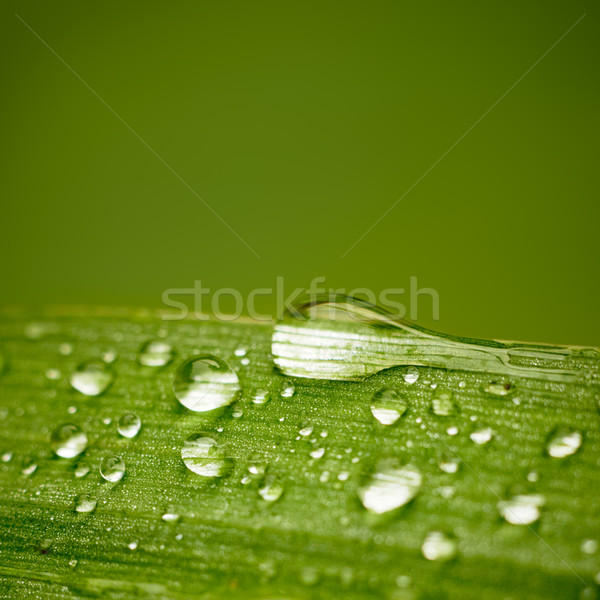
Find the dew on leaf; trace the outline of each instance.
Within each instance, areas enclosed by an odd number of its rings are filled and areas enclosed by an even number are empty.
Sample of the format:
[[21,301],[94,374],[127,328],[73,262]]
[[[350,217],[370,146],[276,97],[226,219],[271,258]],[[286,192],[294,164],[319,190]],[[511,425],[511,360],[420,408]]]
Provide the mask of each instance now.
[[479,445],[483,445],[488,443],[493,437],[494,433],[492,429],[488,427],[484,427],[473,431],[470,435],[470,439],[475,443]]
[[125,462],[119,456],[113,455],[112,456],[104,457],[101,462],[100,467],[100,475],[107,481],[115,483],[121,480],[125,474],[126,470]]
[[455,538],[439,531],[432,531],[426,537],[421,547],[422,555],[428,560],[432,561],[445,562],[454,558],[457,554],[457,544]]
[[295,387],[293,383],[291,382],[286,382],[282,388],[280,393],[281,397],[286,398],[291,398],[295,393]]
[[432,411],[438,416],[442,416],[444,417],[454,415],[459,411],[454,401],[452,393],[447,391],[440,391],[435,394],[431,402]]
[[112,383],[114,378],[112,370],[102,361],[89,361],[80,365],[70,378],[70,383],[73,388],[87,396],[98,396],[105,392]]
[[267,475],[263,483],[258,491],[259,495],[266,501],[271,503],[280,499],[284,491],[284,487],[275,475]]
[[398,421],[407,410],[407,404],[393,389],[384,388],[374,394],[370,408],[371,412],[377,421],[384,425],[391,425]]
[[489,383],[484,389],[485,392],[491,395],[505,397],[511,394],[514,390],[513,386],[507,382],[494,382]]
[[408,384],[415,384],[419,377],[419,371],[414,367],[408,367],[404,372],[403,377],[404,381]]
[[54,430],[51,436],[51,444],[52,448],[57,455],[62,458],[74,458],[83,452],[86,448],[88,443],[88,439],[86,435],[80,428],[73,424],[68,423],[60,426]]
[[175,354],[171,345],[167,342],[163,340],[152,340],[145,343],[142,347],[139,354],[139,361],[141,365],[152,367],[162,367],[168,365],[174,358]]
[[502,517],[509,523],[515,525],[529,525],[537,521],[540,516],[540,509],[545,503],[544,497],[538,494],[514,495],[510,500],[498,502],[498,509]]
[[128,438],[132,438],[136,436],[139,432],[141,428],[141,419],[136,415],[132,413],[126,413],[120,417],[117,427],[118,433],[122,436]]
[[229,473],[233,466],[233,459],[227,457],[223,449],[214,438],[202,433],[192,435],[187,438],[182,447],[181,452],[182,460],[188,469],[197,474],[207,478],[222,477]]
[[557,429],[552,433],[548,441],[546,448],[549,455],[554,458],[562,458],[573,455],[580,449],[582,442],[582,435],[578,430]]
[[81,513],[88,513],[94,510],[97,505],[97,501],[89,494],[86,493],[79,496],[76,501],[75,506],[75,511]]
[[190,359],[180,366],[176,374],[173,386],[175,396],[184,407],[196,412],[205,412],[224,407],[232,403],[237,397],[240,391],[240,385],[236,373],[221,359],[213,355],[205,355]]

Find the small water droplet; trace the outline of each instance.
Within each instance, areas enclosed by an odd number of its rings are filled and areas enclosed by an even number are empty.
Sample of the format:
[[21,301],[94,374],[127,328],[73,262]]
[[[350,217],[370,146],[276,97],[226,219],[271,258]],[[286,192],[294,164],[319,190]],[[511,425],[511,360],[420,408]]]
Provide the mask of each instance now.
[[300,429],[299,432],[300,435],[305,437],[310,436],[313,432],[313,426],[308,425]]
[[86,435],[80,428],[73,424],[68,423],[62,425],[55,429],[51,436],[51,445],[53,450],[59,457],[66,458],[74,458],[83,452],[87,448],[88,439]]
[[107,365],[101,361],[89,361],[80,365],[70,378],[70,383],[73,388],[87,396],[97,396],[106,391],[113,381],[114,377],[113,373]]
[[492,429],[488,427],[484,427],[473,431],[470,435],[470,439],[475,443],[479,445],[483,445],[489,442],[493,437],[494,433]]
[[194,434],[187,438],[181,450],[181,456],[187,468],[195,473],[204,477],[222,477],[229,473],[233,466],[233,459],[226,457],[224,450],[220,447],[215,439],[203,433]]
[[141,419],[136,415],[132,413],[126,413],[119,418],[117,430],[120,435],[127,438],[132,438],[136,436],[139,432],[141,428]]
[[499,382],[493,381],[487,385],[484,389],[486,393],[497,396],[505,397],[513,393],[514,387],[510,383],[506,382]]
[[22,474],[29,476],[33,474],[37,469],[38,467],[36,463],[31,459],[26,459],[23,464],[23,466],[21,470]]
[[325,453],[325,449],[323,448],[319,448],[310,452],[310,456],[315,459],[318,459],[322,457]]
[[180,515],[176,513],[168,512],[162,515],[161,519],[166,522],[170,522],[171,523],[179,521],[180,517]]
[[364,507],[370,512],[377,514],[382,514],[400,508],[412,500],[418,492],[422,483],[422,475],[416,467],[409,465],[398,467],[394,461],[382,461],[365,485],[359,489],[358,495]]
[[77,408],[75,406],[71,406],[67,408],[67,412],[70,414],[75,414],[77,412]]
[[431,402],[432,411],[438,416],[442,416],[444,417],[454,415],[459,411],[454,401],[452,392],[442,391],[436,393]]
[[534,483],[538,481],[539,481],[539,473],[536,471],[530,471],[527,475],[527,480],[530,482]]
[[559,429],[552,433],[547,444],[547,451],[550,456],[554,458],[562,458],[573,455],[580,449],[582,442],[582,435],[579,431],[573,430]]
[[61,343],[58,348],[59,353],[64,356],[68,356],[68,355],[72,354],[73,350],[72,345],[68,343]]
[[235,356],[242,357],[246,355],[247,353],[247,349],[244,347],[237,347],[234,352]]
[[102,354],[102,359],[105,363],[109,364],[113,363],[116,359],[117,357],[117,353],[116,351],[111,349],[106,351]]
[[346,471],[343,471],[338,474],[337,479],[340,481],[347,481],[349,478],[350,477],[350,473]]
[[97,505],[97,501],[89,494],[86,493],[79,496],[76,501],[75,508],[76,512],[84,513],[88,513],[94,510]]
[[1,458],[2,462],[7,463],[11,461],[13,454],[12,452],[6,452],[2,454]]
[[392,389],[385,388],[378,391],[373,397],[371,407],[371,412],[377,421],[384,425],[392,425],[407,411],[407,403]]
[[128,548],[133,551],[134,550],[136,550],[138,546],[138,542],[137,541],[133,541],[128,544]]
[[440,469],[445,473],[454,474],[459,470],[461,462],[459,458],[454,456],[450,456],[443,459],[439,464]]
[[237,374],[221,359],[213,355],[206,355],[189,359],[178,369],[173,386],[175,396],[184,407],[197,412],[206,412],[227,406],[235,400],[241,390]]
[[427,560],[434,561],[445,562],[454,558],[457,553],[457,544],[454,538],[440,531],[433,531],[428,534],[423,543],[421,549],[423,555]]
[[61,372],[57,369],[48,369],[45,374],[46,378],[50,380],[57,380],[61,378]]
[[91,470],[91,466],[87,460],[81,460],[77,465],[74,471],[75,478],[82,478],[86,476]]
[[263,388],[259,388],[253,393],[252,398],[252,402],[259,405],[267,403],[270,399],[270,395],[268,390]]
[[408,367],[405,371],[403,375],[404,381],[408,384],[415,384],[419,377],[419,371],[414,367]]
[[162,367],[168,365],[174,358],[175,354],[171,345],[167,342],[163,340],[152,340],[145,343],[140,350],[139,359],[140,364],[144,366],[155,367]]
[[293,383],[291,382],[286,382],[282,388],[280,394],[282,398],[291,398],[295,393],[295,387]]
[[240,360],[240,364],[243,366],[248,366],[250,363],[250,359],[247,357],[245,357]]
[[454,426],[451,426],[446,429],[446,433],[451,436],[454,436],[458,434],[459,432],[459,431],[458,427]]
[[598,544],[597,540],[591,539],[586,539],[582,541],[580,548],[582,552],[589,555],[597,553],[598,548]]
[[125,474],[126,468],[125,462],[118,456],[114,455],[102,459],[100,466],[100,475],[106,480],[113,483],[121,480]]
[[516,495],[507,501],[502,501],[498,503],[498,509],[502,517],[509,523],[515,525],[530,525],[539,519],[540,515],[540,509],[544,504],[544,500],[543,496],[536,494],[530,494],[528,495]]
[[259,495],[266,501],[271,503],[277,501],[283,494],[284,488],[276,476],[272,475],[267,475],[263,484],[258,491]]

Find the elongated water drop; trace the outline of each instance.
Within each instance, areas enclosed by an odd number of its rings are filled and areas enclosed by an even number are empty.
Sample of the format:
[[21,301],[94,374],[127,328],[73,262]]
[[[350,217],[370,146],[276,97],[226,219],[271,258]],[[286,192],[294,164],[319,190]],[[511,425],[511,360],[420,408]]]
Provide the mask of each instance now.
[[445,562],[454,558],[457,553],[457,544],[454,538],[440,531],[433,531],[428,534],[423,543],[421,549],[423,555],[427,560],[434,561]]
[[70,378],[70,383],[73,388],[87,396],[97,396],[106,391],[113,381],[114,377],[112,370],[103,361],[89,361],[80,365]]
[[197,412],[205,412],[224,407],[232,403],[237,397],[240,391],[240,385],[236,373],[221,359],[212,355],[206,355],[189,359],[178,369],[173,386],[174,394],[181,404],[190,410]]
[[547,444],[547,451],[550,456],[554,458],[562,458],[573,455],[580,449],[582,442],[582,434],[577,430],[557,429],[552,433]]
[[145,343],[140,350],[139,359],[140,364],[144,366],[155,367],[162,367],[168,365],[173,359],[175,354],[171,345],[167,342],[163,340],[153,340]]
[[540,515],[540,509],[545,503],[544,497],[538,494],[530,494],[526,495],[515,495],[510,500],[498,502],[498,509],[502,517],[509,523],[516,525],[530,525],[539,519]]
[[86,493],[79,496],[76,501],[75,508],[76,512],[84,513],[88,513],[94,510],[97,506],[97,502],[91,495]]
[[449,474],[453,474],[459,471],[461,462],[459,458],[454,456],[449,457],[445,458],[440,461],[439,466],[442,471]]
[[513,393],[514,389],[510,383],[506,382],[495,382],[495,381],[488,384],[484,389],[485,392],[491,395],[505,397]]
[[377,514],[382,514],[400,508],[412,500],[418,492],[422,483],[422,476],[419,470],[410,464],[400,467],[396,466],[395,461],[382,461],[364,486],[359,489],[358,495],[364,507],[370,512]]
[[376,393],[373,397],[371,407],[371,412],[377,421],[384,425],[392,425],[407,411],[407,405],[404,400],[393,390],[385,388]]
[[184,463],[188,469],[197,474],[207,478],[222,477],[229,473],[233,467],[233,459],[227,457],[224,450],[212,436],[202,433],[192,435],[186,439],[181,450],[181,455]]
[[62,458],[72,458],[77,456],[83,452],[87,447],[88,439],[86,435],[80,428],[73,424],[68,423],[60,426],[52,432],[51,441],[51,445],[55,453]]
[[485,427],[477,429],[470,434],[470,439],[475,443],[479,445],[483,445],[488,443],[493,437],[494,433],[492,429],[488,427]]
[[136,415],[132,413],[127,413],[120,417],[118,424],[118,431],[121,436],[128,438],[132,438],[136,436],[139,432],[141,428],[141,419]]
[[100,475],[106,480],[113,483],[121,480],[125,474],[126,468],[125,462],[118,456],[113,455],[102,459],[100,466]]

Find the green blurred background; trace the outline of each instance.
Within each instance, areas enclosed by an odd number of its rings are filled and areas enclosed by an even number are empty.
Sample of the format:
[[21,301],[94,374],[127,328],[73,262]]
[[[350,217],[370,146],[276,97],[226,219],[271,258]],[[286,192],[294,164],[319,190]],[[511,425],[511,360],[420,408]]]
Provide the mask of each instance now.
[[[174,3],[2,2],[0,34],[1,120],[0,192],[3,206],[0,232],[3,304],[87,304],[160,306],[164,288],[191,287],[196,279],[209,288],[233,287],[245,294],[255,287],[274,287],[276,275],[284,276],[287,289],[307,285],[314,276],[325,276],[329,287],[408,288],[410,276],[440,292],[440,320],[435,322],[427,306],[419,307],[419,323],[451,333],[508,339],[600,345],[598,259],[600,92],[598,77],[600,26],[596,2],[196,2]],[[347,255],[342,256],[585,12],[584,17]],[[15,13],[253,249],[258,258],[16,17]],[[264,299],[262,308],[274,310],[274,300]]]

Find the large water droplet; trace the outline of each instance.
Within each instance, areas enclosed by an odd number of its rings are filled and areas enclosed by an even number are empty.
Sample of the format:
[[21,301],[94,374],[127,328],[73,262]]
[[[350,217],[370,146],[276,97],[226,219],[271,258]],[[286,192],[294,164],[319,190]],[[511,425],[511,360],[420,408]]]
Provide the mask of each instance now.
[[282,398],[288,398],[292,397],[295,393],[295,387],[293,383],[291,382],[286,382],[282,388],[280,394]]
[[543,496],[536,494],[531,494],[527,495],[515,495],[510,500],[498,502],[498,509],[501,515],[508,523],[516,525],[528,525],[533,523],[539,519],[540,515],[540,509],[545,503]]
[[547,451],[550,456],[556,458],[562,458],[573,455],[580,449],[582,442],[582,435],[579,431],[573,430],[559,429],[552,433],[547,444]]
[[88,513],[94,510],[97,506],[97,502],[91,495],[86,493],[79,496],[76,501],[75,508],[76,512],[84,513]]
[[198,412],[204,412],[214,410],[231,404],[236,398],[241,390],[237,374],[221,359],[211,354],[190,359],[178,369],[173,386],[175,396],[181,404],[190,410]]
[[141,428],[141,422],[140,418],[136,415],[132,413],[127,413],[120,417],[118,424],[118,431],[121,436],[128,438],[132,438],[136,436],[139,432]]
[[457,544],[454,538],[442,532],[434,531],[428,534],[423,543],[421,549],[423,555],[427,560],[443,562],[453,559],[457,553]]
[[419,371],[414,367],[408,367],[404,372],[403,376],[404,380],[407,384],[415,384],[419,377]]
[[208,435],[201,433],[191,435],[184,443],[181,451],[181,455],[186,467],[195,473],[204,477],[222,477],[229,473],[233,466],[233,459],[227,457],[223,449],[218,444],[216,440]]
[[372,403],[370,408],[373,415],[382,425],[392,425],[407,411],[407,405],[403,399],[393,390],[385,388],[376,393],[373,397]]
[[87,447],[88,439],[85,433],[76,425],[67,423],[62,425],[55,429],[51,436],[51,445],[55,453],[62,458],[72,458],[77,456],[83,452]]
[[275,502],[283,495],[284,489],[283,485],[280,482],[275,475],[267,475],[263,484],[258,491],[259,495],[267,502]]
[[125,462],[118,456],[113,455],[102,459],[100,466],[100,475],[106,480],[113,483],[121,480],[125,474],[126,468]]
[[453,398],[453,393],[446,391],[438,391],[432,399],[431,405],[433,413],[439,416],[451,416],[456,414],[458,410]]
[[422,475],[416,467],[409,465],[398,467],[394,461],[382,461],[365,485],[359,489],[358,495],[364,507],[369,511],[376,514],[382,514],[404,506],[416,496],[422,484]]
[[172,346],[167,342],[163,340],[153,340],[145,343],[140,350],[139,359],[140,364],[144,366],[157,367],[162,367],[167,365],[174,359],[174,352]]
[[112,370],[103,361],[89,361],[80,365],[70,378],[70,383],[72,387],[87,396],[97,396],[106,391],[113,381],[114,377]]

